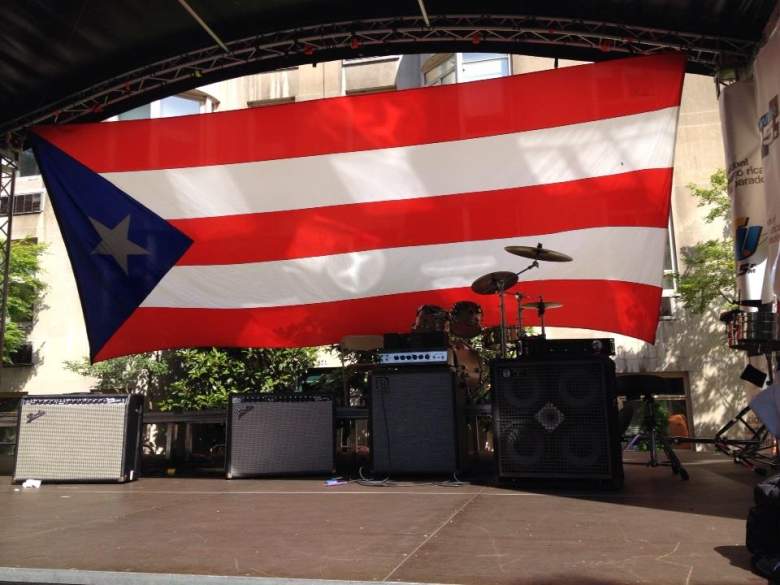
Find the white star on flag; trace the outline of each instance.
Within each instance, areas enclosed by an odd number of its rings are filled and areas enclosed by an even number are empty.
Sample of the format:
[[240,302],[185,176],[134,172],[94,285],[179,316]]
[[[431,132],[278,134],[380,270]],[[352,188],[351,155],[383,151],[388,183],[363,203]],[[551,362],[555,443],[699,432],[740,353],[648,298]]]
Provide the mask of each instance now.
[[148,251],[135,243],[129,240],[128,234],[129,228],[130,214],[123,219],[113,228],[109,228],[100,222],[91,217],[89,219],[95,229],[101,237],[101,241],[92,252],[92,254],[99,254],[112,256],[125,274],[128,274],[127,260],[129,255],[149,255]]

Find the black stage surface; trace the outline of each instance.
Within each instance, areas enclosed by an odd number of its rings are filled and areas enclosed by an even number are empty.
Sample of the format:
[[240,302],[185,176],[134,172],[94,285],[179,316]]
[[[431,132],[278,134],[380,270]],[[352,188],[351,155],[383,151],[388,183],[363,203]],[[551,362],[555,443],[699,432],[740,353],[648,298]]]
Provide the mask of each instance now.
[[[419,484],[390,487],[365,487],[355,484],[327,488],[321,479],[261,480],[223,480],[219,478],[148,478],[126,485],[45,485],[39,490],[10,485],[8,477],[0,478],[0,580],[70,583],[299,583],[298,579],[521,585],[650,583],[655,584],[757,584],[766,582],[749,571],[749,555],[744,547],[745,523],[754,485],[761,477],[719,455],[682,452],[692,479],[682,483],[667,468],[626,465],[626,487],[618,492],[513,489],[484,485],[452,487]],[[167,574],[222,575],[230,578],[175,577]],[[146,573],[116,575],[96,574],[89,571]],[[644,460],[643,454],[630,454],[632,459]],[[262,579],[238,579],[237,575]]]

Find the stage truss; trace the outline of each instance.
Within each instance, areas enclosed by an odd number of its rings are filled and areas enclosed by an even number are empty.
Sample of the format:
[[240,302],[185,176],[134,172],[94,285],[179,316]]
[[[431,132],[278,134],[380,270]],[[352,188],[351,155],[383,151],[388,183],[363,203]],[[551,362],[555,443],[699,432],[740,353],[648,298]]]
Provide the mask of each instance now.
[[696,69],[714,75],[722,66],[737,67],[749,64],[757,47],[754,41],[711,35],[704,35],[606,22],[564,18],[501,15],[422,15],[342,22],[270,32],[213,46],[152,64],[98,84],[5,124],[0,131],[9,140],[32,125],[97,120],[139,104],[223,79],[290,66],[344,58],[423,52],[472,51],[518,53],[544,52],[545,47],[566,46],[576,50],[608,55],[648,55],[672,50],[683,52]]
[[18,166],[18,149],[0,150],[0,200],[7,199],[4,213],[0,214],[0,325],[0,374],[2,371],[2,357],[4,349],[10,264],[11,241],[15,190],[15,179]]

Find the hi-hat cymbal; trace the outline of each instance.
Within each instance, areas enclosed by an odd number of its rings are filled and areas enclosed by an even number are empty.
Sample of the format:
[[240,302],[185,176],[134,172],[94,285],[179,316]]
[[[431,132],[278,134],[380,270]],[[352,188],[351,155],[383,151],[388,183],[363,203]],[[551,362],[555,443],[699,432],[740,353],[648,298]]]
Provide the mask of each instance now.
[[506,246],[505,250],[510,253],[519,256],[535,260],[558,262],[567,262],[572,261],[572,257],[565,254],[544,248],[539,244],[536,246]]
[[563,304],[558,302],[544,301],[539,301],[535,302],[523,303],[521,306],[525,308],[540,310],[544,310],[548,309],[559,308],[563,306]]
[[478,278],[472,283],[471,288],[477,294],[485,295],[496,294],[501,290],[505,291],[515,285],[518,281],[517,273],[505,271],[498,271],[492,273],[486,274]]

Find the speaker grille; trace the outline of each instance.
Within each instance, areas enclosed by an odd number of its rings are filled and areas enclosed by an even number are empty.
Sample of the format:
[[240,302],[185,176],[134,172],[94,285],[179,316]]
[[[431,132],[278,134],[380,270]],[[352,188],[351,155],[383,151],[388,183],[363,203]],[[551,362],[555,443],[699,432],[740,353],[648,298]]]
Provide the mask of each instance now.
[[502,362],[495,366],[493,373],[495,435],[497,440],[499,475],[509,477],[572,477],[609,478],[614,471],[612,462],[613,446],[611,442],[609,407],[611,403],[611,387],[607,378],[610,362],[606,359],[595,358],[583,360],[554,360]]
[[420,371],[377,371],[372,374],[371,395],[371,433],[373,470],[378,473],[453,473],[458,469],[459,450],[456,425],[456,409],[453,374],[449,369],[432,369]]
[[14,476],[18,481],[30,478],[52,481],[119,481],[124,477],[125,427],[128,414],[128,401],[126,397],[84,398],[25,398],[21,403],[16,465]]
[[231,401],[230,438],[228,472],[229,477],[272,475],[330,473],[334,465],[334,421],[333,402],[329,397],[279,396],[236,396]]

